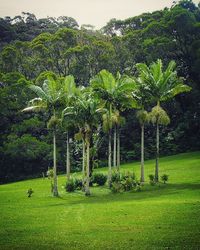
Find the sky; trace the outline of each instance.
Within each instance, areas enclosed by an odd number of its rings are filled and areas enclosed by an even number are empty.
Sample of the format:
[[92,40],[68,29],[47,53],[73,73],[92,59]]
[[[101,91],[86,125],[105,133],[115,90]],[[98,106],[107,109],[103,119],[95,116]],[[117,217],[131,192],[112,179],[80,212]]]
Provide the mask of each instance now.
[[[165,7],[171,7],[173,0],[0,0],[0,17],[10,16],[13,17],[17,15],[20,15],[22,11],[31,13],[35,14],[37,18],[41,18],[49,16],[54,17],[65,16],[69,16],[75,18],[79,25],[85,24],[89,24],[93,25],[97,29],[102,27],[112,18],[120,19],[122,20],[131,17],[136,16],[145,12],[151,12],[157,10],[163,9]],[[200,0],[193,0],[194,3],[198,3]]]

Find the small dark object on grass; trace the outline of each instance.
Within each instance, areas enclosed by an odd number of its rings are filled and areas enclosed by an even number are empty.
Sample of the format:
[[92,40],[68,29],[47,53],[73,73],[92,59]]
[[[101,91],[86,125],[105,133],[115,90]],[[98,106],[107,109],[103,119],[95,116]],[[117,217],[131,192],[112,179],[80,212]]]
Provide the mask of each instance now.
[[168,175],[165,174],[161,176],[161,178],[164,184],[166,184],[167,180],[168,182],[169,175]]
[[30,198],[34,192],[32,189],[33,188],[29,188],[27,191],[28,198]]

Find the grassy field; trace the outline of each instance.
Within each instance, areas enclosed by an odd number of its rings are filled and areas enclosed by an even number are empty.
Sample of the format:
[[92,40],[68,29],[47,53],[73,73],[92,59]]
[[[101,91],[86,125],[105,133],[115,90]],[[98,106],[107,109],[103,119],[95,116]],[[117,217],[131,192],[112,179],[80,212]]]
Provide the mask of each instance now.
[[[64,191],[65,179],[64,175],[59,177],[59,184],[60,198],[54,198],[50,196],[50,184],[48,179],[38,179],[14,183],[0,186],[0,249],[30,249],[79,249],[83,250],[100,249],[200,249],[200,152],[188,153],[162,158],[160,161],[160,174],[169,174],[169,184],[157,186],[150,186],[147,182],[141,192],[130,192],[118,194],[112,194],[107,188],[92,187],[92,197],[85,197],[81,191],[69,194]],[[139,178],[139,162],[122,165],[123,169],[133,170]],[[146,179],[149,174],[154,173],[154,161],[147,161],[145,165],[146,169]],[[26,191],[31,187],[34,191],[32,198],[27,198]]]

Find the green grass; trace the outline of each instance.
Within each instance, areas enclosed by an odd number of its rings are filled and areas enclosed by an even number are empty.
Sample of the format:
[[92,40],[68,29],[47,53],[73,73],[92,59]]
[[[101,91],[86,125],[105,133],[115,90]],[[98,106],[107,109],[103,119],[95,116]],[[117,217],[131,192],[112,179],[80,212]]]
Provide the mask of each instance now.
[[[83,249],[87,250],[92,249],[192,249],[200,249],[200,152],[193,153],[188,153],[162,158],[160,161],[160,174],[169,174],[169,184],[159,186],[151,186],[146,184],[141,192],[130,192],[118,194],[113,194],[105,187],[101,188],[95,187],[91,189],[92,193],[92,197],[85,197],[81,191],[69,194],[62,187],[65,183],[65,176],[59,176],[59,184],[60,198],[55,198],[51,197],[49,180],[45,179],[37,179],[9,184],[0,186],[0,249],[6,250],[7,249],[66,249]],[[139,162],[127,164],[121,168],[133,170],[139,178]],[[146,169],[146,179],[149,174],[154,172],[154,161],[146,161],[145,167]],[[34,191],[32,198],[27,198],[26,191],[31,187]]]

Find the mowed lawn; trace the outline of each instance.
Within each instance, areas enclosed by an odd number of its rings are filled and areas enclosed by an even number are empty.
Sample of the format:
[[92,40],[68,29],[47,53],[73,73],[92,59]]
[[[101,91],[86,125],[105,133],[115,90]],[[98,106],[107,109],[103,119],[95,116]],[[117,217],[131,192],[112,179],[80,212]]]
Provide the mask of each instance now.
[[[81,249],[85,250],[98,249],[200,249],[200,152],[195,152],[166,157],[160,160],[160,174],[169,174],[169,183],[165,185],[155,186],[148,185],[148,175],[154,172],[154,160],[146,161],[145,165],[147,182],[141,192],[130,192],[118,194],[113,194],[105,187],[91,187],[92,197],[87,197],[80,191],[73,193],[66,193],[63,187],[65,180],[64,176],[59,176],[59,184],[60,198],[53,198],[50,194],[50,184],[48,179],[37,179],[9,184],[0,186],[0,249],[4,250],[9,249]],[[128,169],[135,172],[137,177],[139,177],[139,162],[128,164],[122,166],[123,170]],[[32,198],[27,198],[26,191],[31,187],[34,191]],[[100,169],[96,171],[106,171],[106,169]]]

